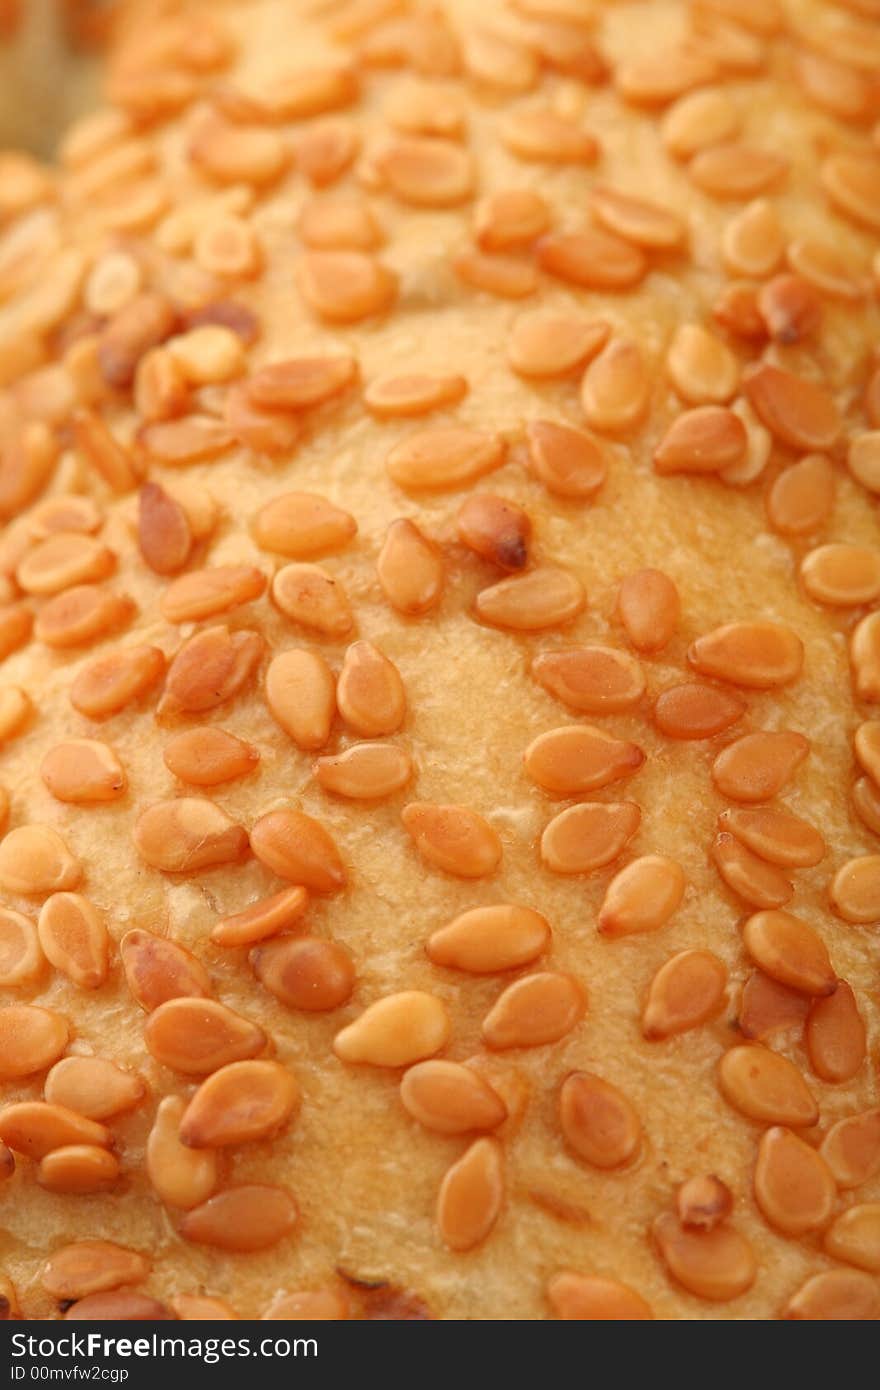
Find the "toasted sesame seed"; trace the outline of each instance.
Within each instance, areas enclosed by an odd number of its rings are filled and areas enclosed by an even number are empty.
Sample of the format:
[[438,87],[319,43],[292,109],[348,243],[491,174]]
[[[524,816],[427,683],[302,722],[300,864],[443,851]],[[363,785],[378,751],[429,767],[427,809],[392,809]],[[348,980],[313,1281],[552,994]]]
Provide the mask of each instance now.
[[614,737],[591,725],[569,725],[549,731],[535,739],[524,752],[524,763],[527,774],[547,792],[565,795],[577,795],[596,790],[637,772],[645,763],[645,755],[637,745]]
[[449,427],[423,430],[407,437],[392,449],[388,456],[386,464],[390,476],[395,483],[407,490],[439,490],[454,489],[471,482],[500,466],[504,458],[505,448],[500,436],[462,427]]
[[762,198],[749,203],[725,225],[722,241],[722,251],[726,266],[732,274],[759,280],[770,275],[780,267],[785,249],[785,231],[775,204]]
[[614,434],[628,431],[640,424],[648,408],[650,383],[646,359],[637,341],[621,336],[613,336],[599,353],[588,365],[581,383],[581,402],[587,422],[593,429]]
[[34,636],[53,649],[62,650],[89,645],[127,624],[135,614],[135,604],[125,595],[114,593],[99,585],[81,584],[67,589],[47,600],[40,609],[34,624]]
[[82,895],[69,892],[58,892],[48,897],[41,910],[38,921],[38,935],[43,952],[49,962],[81,988],[95,989],[105,982],[109,967],[110,939],[103,917],[91,901]]
[[392,795],[407,785],[414,773],[412,758],[405,748],[395,744],[379,742],[356,743],[338,755],[321,757],[314,765],[313,771],[316,779],[324,791],[353,800],[376,800]]
[[[0,1016],[0,1036],[3,1045],[0,1060],[0,1075],[5,1080],[16,1080],[44,1070],[55,1063],[68,1045],[70,1031],[66,1018],[54,1011],[32,1004],[8,1003]],[[12,1148],[16,1147],[8,1138],[4,1141]]]
[[558,164],[592,165],[598,159],[599,147],[597,140],[577,122],[560,115],[550,107],[530,104],[513,108],[500,124],[499,137],[513,155],[524,161]]
[[550,694],[578,712],[598,714],[619,713],[637,706],[645,691],[645,681],[641,666],[633,656],[610,647],[587,646],[537,654],[532,663],[531,670],[534,677]]
[[210,1150],[272,1137],[288,1124],[297,1111],[300,1101],[299,1088],[292,1073],[274,1060],[245,1060],[231,1063],[215,1071],[197,1088],[180,1119],[178,1132],[181,1143],[191,1149]]
[[181,1233],[186,1240],[237,1253],[264,1250],[277,1244],[294,1229],[298,1220],[298,1209],[292,1196],[285,1188],[254,1183],[228,1187],[187,1212],[181,1223]]
[[181,797],[157,803],[142,812],[135,823],[134,834],[135,845],[144,862],[154,868],[170,873],[188,873],[240,860],[248,849],[248,833],[213,802],[201,797]]
[[688,165],[688,173],[698,188],[712,197],[721,200],[738,200],[752,198],[780,184],[788,173],[788,161],[776,152],[759,146],[732,141],[711,146],[698,152]]
[[631,643],[638,651],[654,653],[662,650],[672,640],[680,615],[680,598],[675,584],[664,572],[653,569],[644,569],[627,576],[622,582],[618,593],[617,610]]
[[656,1218],[652,1227],[652,1234],[662,1259],[672,1277],[694,1296],[713,1301],[726,1302],[746,1292],[753,1285],[758,1270],[757,1261],[751,1245],[741,1233],[731,1226],[723,1224],[712,1230],[697,1230],[684,1226],[673,1212],[665,1212]]
[[604,1170],[617,1169],[633,1161],[642,1144],[642,1127],[640,1119],[632,1103],[618,1088],[593,1072],[571,1072],[563,1082],[559,1095],[559,1123],[566,1143],[576,1156],[592,1166]]
[[44,1098],[51,1104],[59,1104],[97,1121],[130,1111],[142,1103],[147,1095],[145,1084],[139,1076],[124,1069],[106,1058],[88,1056],[68,1056],[55,1063],[47,1075],[44,1088]]
[[181,997],[208,997],[211,993],[211,983],[207,971],[195,957],[183,947],[165,937],[157,936],[143,929],[135,928],[125,934],[120,944],[120,955],[128,988],[132,996],[145,1011],[150,1012],[168,1000]]
[[530,189],[510,189],[490,193],[476,208],[474,230],[477,243],[486,251],[503,251],[529,245],[545,232],[550,224],[550,210],[540,194]]
[[647,270],[646,258],[637,246],[612,233],[591,228],[575,233],[549,233],[539,240],[536,247],[537,263],[548,273],[579,288],[612,291],[620,291],[631,288],[642,280]]
[[385,1067],[407,1067],[442,1050],[448,1040],[451,1028],[447,1008],[438,998],[426,992],[411,990],[385,996],[372,1004],[356,1019],[335,1036],[333,1049],[342,1061]]
[[525,427],[528,444],[528,461],[533,473],[551,494],[567,498],[586,500],[592,498],[605,482],[608,470],[608,460],[605,445],[585,431],[546,420],[533,420]]
[[708,87],[680,97],[665,113],[661,128],[665,147],[675,158],[685,160],[707,147],[729,141],[738,134],[741,120],[740,114],[735,104],[722,88]]
[[11,909],[1,908],[0,913],[0,985],[7,987],[29,983],[41,974],[45,966],[45,959],[40,946],[35,924],[32,919]]
[[352,731],[361,736],[371,738],[381,737],[395,732],[402,726],[406,713],[406,691],[398,669],[377,647],[367,641],[358,641],[347,648],[337,684],[337,703],[341,717]]
[[763,1134],[759,1143],[754,1175],[754,1195],[762,1214],[771,1226],[786,1235],[800,1236],[825,1226],[831,1214],[836,1194],[836,1187],[832,1176],[820,1154],[796,1134],[782,1127],[772,1127]]
[[838,1186],[845,1190],[859,1186],[880,1171],[880,1108],[845,1117],[838,1121],[829,1129],[822,1142],[820,1152],[831,1170]]
[[69,850],[64,840],[55,830],[44,824],[26,824],[9,831],[0,844],[0,886],[12,893],[35,896],[77,888],[82,876],[82,866]]
[[165,1001],[150,1013],[144,1028],[144,1041],[153,1058],[162,1065],[188,1076],[205,1076],[233,1062],[254,1057],[265,1051],[268,1037],[261,1028],[219,1002],[205,998],[177,997]]
[[[265,650],[265,641],[258,633],[244,629],[232,632],[223,624],[199,632],[185,642],[174,656],[168,668],[164,691],[160,705],[160,712],[167,715],[204,712],[226,702],[241,690],[253,676]],[[149,653],[155,649],[143,648],[138,650]],[[164,659],[156,677],[164,668]]]
[[613,937],[634,933],[653,932],[665,925],[681,904],[686,886],[684,871],[678,863],[665,856],[654,854],[638,857],[616,874],[608,886],[597,919],[597,928],[604,936]]
[[437,1207],[437,1224],[444,1243],[455,1252],[471,1250],[485,1240],[498,1220],[504,1196],[504,1183],[501,1147],[492,1138],[482,1138],[475,1141],[460,1159],[447,1170],[438,1194]]
[[771,863],[787,868],[811,867],[820,862],[826,852],[826,845],[823,837],[811,824],[783,808],[768,806],[754,807],[744,806],[726,810],[719,815],[718,824],[720,829],[731,833],[755,854]]
[[215,726],[206,727],[183,731],[171,739],[164,749],[163,758],[170,771],[181,780],[195,786],[215,786],[247,775],[255,769],[260,757],[260,751],[228,732]]
[[374,257],[360,251],[309,251],[301,258],[297,268],[297,281],[301,292],[308,305],[320,317],[334,323],[350,323],[385,312],[390,308],[397,294],[397,276]]
[[833,504],[835,489],[834,471],[828,459],[823,454],[809,454],[797,463],[789,466],[777,475],[766,495],[766,507],[768,519],[773,529],[784,535],[799,536],[814,533],[827,521]]
[[697,639],[689,648],[688,661],[699,673],[750,689],[771,689],[791,683],[800,675],[803,663],[803,644],[794,632],[784,625],[768,621],[729,623]]
[[568,375],[582,366],[600,350],[609,337],[609,326],[604,322],[574,315],[537,310],[521,315],[514,323],[507,339],[507,360],[515,372],[524,377],[547,378]]
[[432,1059],[415,1064],[404,1073],[400,1086],[401,1101],[408,1114],[429,1131],[449,1135],[496,1129],[507,1118],[507,1109],[502,1099],[492,1087],[472,1069],[462,1064],[438,1059]]
[[546,951],[550,938],[550,926],[540,913],[520,905],[500,904],[470,909],[433,932],[426,945],[427,956],[436,965],[475,974],[493,974],[531,963]]
[[376,566],[379,581],[386,598],[397,611],[409,617],[419,616],[436,607],[442,595],[445,573],[443,561],[438,549],[413,522],[405,518],[398,518],[389,527]]
[[787,1058],[758,1044],[732,1047],[723,1054],[719,1067],[719,1082],[722,1093],[731,1105],[749,1118],[765,1124],[777,1124],[797,1128],[813,1126],[818,1118],[818,1107],[800,1072]]
[[666,251],[680,247],[685,237],[685,226],[671,210],[659,204],[638,198],[607,185],[597,185],[591,190],[590,205],[593,213],[604,228],[639,246]]
[[468,808],[456,805],[437,805],[421,802],[411,802],[400,813],[404,827],[411,837],[419,854],[431,865],[455,876],[469,879],[487,877],[496,871],[502,859],[503,849],[497,833],[482,816]]
[[149,1275],[150,1259],[140,1252],[106,1240],[84,1240],[61,1246],[50,1255],[40,1272],[40,1282],[49,1295],[59,1300],[76,1299],[118,1288],[124,1285],[138,1283]]
[[336,707],[336,682],[328,665],[320,653],[299,649],[291,649],[276,656],[270,664],[266,674],[266,700],[273,717],[300,748],[311,750],[322,748],[328,741]]
[[719,874],[729,888],[753,907],[769,909],[781,907],[790,901],[794,893],[793,885],[782,870],[757,856],[741,842],[727,832],[719,832],[710,845],[710,856]]
[[346,872],[334,840],[320,822],[293,808],[272,811],[258,818],[251,829],[250,842],[252,851],[265,866],[280,877],[318,893],[334,893],[346,885]]
[[846,981],[840,980],[834,992],[813,1000],[807,1019],[805,1030],[805,1041],[812,1071],[824,1081],[839,1084],[851,1080],[863,1066],[867,1053],[867,1032],[853,990]]
[[43,1157],[39,1164],[36,1177],[37,1183],[46,1190],[63,1195],[89,1195],[107,1191],[114,1185],[120,1174],[119,1160],[105,1149],[96,1145],[74,1144],[55,1149]]
[[795,1028],[802,1030],[809,1008],[809,997],[795,991],[773,979],[758,969],[749,975],[743,987],[737,1021],[740,1032],[747,1039],[761,1041],[779,1031]]
[[786,1303],[782,1316],[788,1319],[801,1320],[877,1320],[880,1315],[880,1301],[876,1280],[862,1271],[830,1269],[810,1277]]
[[340,1007],[348,1001],[354,989],[356,977],[354,964],[348,951],[337,943],[307,936],[281,937],[257,946],[250,954],[250,961],[257,979],[286,1007],[311,1013],[326,1012]]
[[701,1026],[719,1013],[724,1005],[728,973],[724,965],[712,952],[700,950],[686,950],[671,956],[660,968],[651,980],[643,1009],[641,1023],[643,1036],[650,1041],[664,1041],[668,1038]]
[[305,889],[298,886],[285,889],[267,898],[256,901],[240,912],[222,919],[212,928],[211,938],[216,944],[226,947],[246,947],[273,936],[294,924],[306,910],[309,900]]
[[841,152],[828,157],[820,167],[820,180],[825,191],[837,209],[856,222],[876,231],[880,228],[880,196],[877,185],[877,161],[869,155],[859,153]]
[[370,412],[379,419],[422,416],[434,410],[457,404],[468,391],[467,379],[459,375],[434,375],[426,373],[397,374],[390,374],[376,378],[369,383],[364,392],[364,402]]
[[109,1147],[112,1137],[110,1131],[101,1125],[61,1106],[39,1101],[22,1101],[5,1107],[0,1113],[0,1139],[11,1149],[37,1161],[56,1150],[79,1144],[104,1148]]
[[500,581],[478,593],[474,605],[475,614],[484,624],[514,631],[539,631],[570,624],[586,607],[586,594],[578,578],[567,570],[550,566],[539,566],[520,576],[514,576]]

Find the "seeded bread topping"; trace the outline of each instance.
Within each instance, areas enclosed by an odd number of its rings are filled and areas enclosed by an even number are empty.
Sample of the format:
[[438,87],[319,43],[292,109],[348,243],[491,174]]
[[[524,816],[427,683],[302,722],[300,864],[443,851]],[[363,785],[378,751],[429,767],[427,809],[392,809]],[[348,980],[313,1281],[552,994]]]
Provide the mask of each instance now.
[[880,489],[880,4],[871,0],[640,0],[461,0],[134,0],[116,7],[104,60],[105,104],[76,121],[49,164],[10,149],[0,163],[0,1310],[23,1318],[876,1319],[880,1316],[880,1091],[878,1087],[877,930],[880,919],[880,567],[875,498]]

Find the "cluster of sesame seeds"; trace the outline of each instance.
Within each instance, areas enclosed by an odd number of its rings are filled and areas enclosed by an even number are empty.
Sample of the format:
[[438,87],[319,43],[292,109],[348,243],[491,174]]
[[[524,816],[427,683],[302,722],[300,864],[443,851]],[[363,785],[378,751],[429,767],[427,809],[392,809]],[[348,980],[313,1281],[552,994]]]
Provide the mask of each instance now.
[[[811,678],[810,647],[753,594],[718,595],[714,624],[694,633],[687,584],[650,568],[609,576],[617,595],[605,642],[570,639],[594,596],[549,538],[555,508],[588,507],[635,456],[691,510],[709,487],[750,499],[760,522],[791,549],[793,591],[848,637],[855,705],[853,805],[868,835],[880,833],[879,764],[869,706],[880,697],[878,548],[825,537],[840,484],[879,491],[880,365],[863,360],[842,379],[825,325],[876,324],[877,260],[859,263],[785,220],[789,152],[745,135],[744,83],[789,58],[802,97],[838,122],[813,176],[811,195],[875,241],[880,215],[871,21],[824,6],[813,30],[781,5],[702,0],[683,6],[687,34],[677,47],[611,64],[602,53],[602,7],[566,0],[511,0],[505,31],[448,22],[437,11],[351,1],[326,21],[345,58],[248,88],[224,22],[170,3],[149,38],[136,27],[111,56],[108,105],[66,137],[60,175],[5,155],[0,203],[0,513],[0,646],[5,656],[49,652],[70,696],[51,711],[61,734],[35,770],[63,814],[23,821],[14,786],[0,853],[2,987],[37,996],[50,968],[70,998],[69,1013],[10,997],[0,1017],[3,1078],[43,1089],[0,1110],[0,1180],[20,1166],[51,1194],[118,1196],[135,1160],[104,1120],[149,1113],[143,1170],[183,1241],[236,1254],[272,1249],[301,1224],[287,1186],[229,1177],[223,1150],[272,1141],[300,1119],[296,1070],[275,1060],[255,989],[249,1016],[223,1002],[203,961],[162,929],[117,932],[91,898],[101,859],[79,827],[103,803],[134,801],[131,857],[177,883],[222,866],[262,865],[269,890],[234,912],[219,903],[209,937],[285,1009],[307,1018],[355,1005],[333,1025],[332,1054],[371,1088],[376,1068],[398,1073],[403,1111],[430,1133],[464,1137],[436,1192],[435,1239],[456,1255],[482,1247],[518,1215],[515,1134],[529,1100],[494,1055],[547,1048],[590,1028],[591,983],[553,959],[561,933],[542,911],[540,883],[607,872],[593,925],[611,953],[669,926],[690,891],[685,867],[653,845],[638,780],[656,755],[591,721],[626,715],[674,778],[676,750],[702,755],[700,793],[725,799],[708,853],[749,973],[716,1075],[723,1101],[763,1132],[754,1147],[753,1200],[765,1223],[788,1240],[813,1235],[830,1259],[775,1311],[791,1317],[878,1316],[878,1203],[841,1198],[880,1170],[877,1108],[855,1103],[820,1137],[822,1082],[842,1087],[869,1070],[870,999],[839,976],[820,930],[796,915],[797,873],[823,865],[829,910],[858,929],[880,920],[880,856],[868,852],[827,867],[824,829],[779,799],[810,760],[812,731],[778,727],[772,697]],[[544,819],[530,846],[489,809],[416,798],[434,750],[420,737],[398,643],[358,635],[371,590],[339,558],[365,545],[391,635],[415,622],[426,645],[440,608],[461,603],[461,572],[481,576],[469,613],[476,641],[507,643],[566,721],[522,746]],[[317,899],[358,894],[357,828],[344,843],[286,793],[243,821],[215,800],[291,748],[306,754],[334,825],[357,827],[393,797],[401,833],[427,875],[490,881],[511,857],[529,863],[534,900],[476,904],[423,934],[438,989],[359,987],[365,962],[343,942],[310,932]],[[590,94],[608,91],[633,118],[655,123],[668,158],[719,217],[720,296],[657,342],[614,310],[617,299],[684,271],[699,254],[680,211],[608,180],[602,138],[589,128]],[[372,373],[371,326],[404,317],[420,293],[459,295],[465,317],[486,301],[512,301],[501,353],[529,404],[514,422],[472,409],[480,382],[452,361]],[[725,1181],[695,1169],[679,1189],[658,1193],[650,1239],[675,1288],[718,1305],[745,1295],[762,1271]],[[645,1144],[662,1142],[662,1122],[595,1070],[555,1068],[551,1110],[533,1121],[581,1165],[636,1184]],[[95,1239],[53,1250],[40,1279],[72,1317],[166,1317],[169,1306],[132,1288],[150,1273],[146,1255]],[[717,1020],[728,1004],[729,968],[712,950],[680,950],[657,966],[629,1031],[658,1048]],[[364,412],[389,439],[376,478],[390,521],[379,538],[347,498],[294,490],[297,453]],[[151,1085],[110,1058],[69,1051],[79,991],[102,989],[119,959],[159,1081]],[[448,250],[448,279],[418,287],[399,269],[379,211],[386,203],[413,219],[457,212],[464,240]],[[650,1302],[611,1269],[546,1270],[547,1306],[562,1318],[652,1317]],[[283,276],[320,346],[267,361],[261,337],[267,300]],[[341,1281],[273,1303],[266,1316],[371,1316],[366,1298]],[[487,187],[468,130],[469,103],[487,101],[493,145],[522,170],[509,187]],[[482,974],[495,986],[475,1057],[441,1057],[457,1045],[455,1005]],[[46,709],[37,683],[0,688],[0,743],[13,747]],[[138,795],[140,760],[108,723],[116,717],[178,781],[174,796],[148,804]],[[221,470],[286,471],[246,516]],[[283,247],[260,209],[291,186],[309,189]],[[576,224],[542,178],[548,167],[576,171],[586,195]],[[410,70],[391,85],[377,139],[354,116],[388,68]],[[169,1300],[175,1316],[235,1316],[224,1300],[186,1294]],[[261,743],[227,730],[246,700],[266,705]],[[179,129],[187,195],[177,196],[164,137]],[[507,480],[517,468],[539,485],[531,511]],[[542,1191],[533,1203],[576,1227],[564,1200]],[[541,385],[575,388],[564,411],[538,394]],[[351,350],[325,350],[324,330],[351,334]],[[420,1301],[401,1295],[402,1316],[426,1316]],[[500,802],[518,767],[498,766]],[[257,551],[225,544],[237,530]]]

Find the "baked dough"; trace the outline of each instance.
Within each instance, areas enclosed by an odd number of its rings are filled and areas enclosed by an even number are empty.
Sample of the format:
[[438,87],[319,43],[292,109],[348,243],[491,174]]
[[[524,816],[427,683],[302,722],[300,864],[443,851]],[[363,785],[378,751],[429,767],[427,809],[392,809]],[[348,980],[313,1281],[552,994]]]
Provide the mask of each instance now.
[[[820,1113],[789,1121],[814,1152],[837,1121],[877,1109],[877,833],[853,808],[854,732],[875,716],[875,639],[864,621],[880,595],[874,492],[880,489],[878,64],[877,3],[528,0],[427,4],[372,0],[129,4],[106,68],[110,104],[83,117],[17,200],[0,186],[0,352],[4,597],[42,614],[59,588],[86,581],[132,601],[94,641],[58,649],[35,636],[5,657],[1,780],[10,798],[2,905],[36,920],[48,893],[19,894],[22,825],[60,834],[112,939],[107,979],[90,989],[53,966],[1,996],[59,1012],[71,1026],[67,1056],[107,1058],[144,1079],[144,1100],[108,1121],[121,1171],[107,1192],[47,1192],[23,1154],[0,1191],[0,1263],[25,1318],[54,1318],[65,1305],[44,1286],[47,1256],[75,1241],[105,1239],[146,1255],[151,1271],[135,1288],[183,1316],[198,1292],[256,1318],[291,1294],[329,1291],[329,1300],[280,1307],[376,1315],[351,1280],[391,1285],[382,1315],[469,1319],[611,1316],[612,1303],[559,1283],[562,1271],[620,1281],[660,1319],[879,1316],[877,1217],[860,1273],[825,1230],[847,1209],[880,1201],[880,1160],[803,1233],[785,1233],[756,1203],[753,1177],[763,1124],[724,1098],[719,1060],[741,1044],[742,987],[756,967],[741,928],[789,876],[791,910],[819,936],[865,1023],[828,1025],[857,1055],[846,1081],[823,1081],[804,1042],[805,1003],[765,1043],[802,1075]],[[185,1214],[162,1202],[148,1179],[145,1147],[161,1098],[191,1096],[198,1079],[162,1065],[145,1042],[146,1015],[127,988],[118,942],[135,928],[185,946],[208,972],[213,997],[263,1029],[302,1093],[297,1116],[273,1138],[223,1149],[218,1188],[259,1182],[289,1189],[300,1211],[295,1231],[258,1253],[225,1252],[184,1237]],[[187,837],[173,818],[145,833],[142,812],[178,796],[207,797],[248,832],[268,812],[299,809],[329,831],[346,871],[343,891],[314,894],[294,927],[344,947],[355,967],[351,1000],[318,1013],[286,1007],[256,979],[246,952],[210,940],[216,922],[292,885],[251,853],[196,872],[174,854]],[[452,1249],[436,1219],[443,1177],[475,1145],[486,1176],[486,1139],[430,1132],[400,1102],[401,1067],[342,1060],[333,1041],[378,999],[420,990],[445,1004],[450,1026],[440,1057],[477,1064],[511,1112],[488,1142],[504,1173],[498,1219],[479,1184],[472,1249]],[[312,765],[362,739],[376,700],[301,749],[267,705],[267,663],[290,648],[320,653],[336,676],[353,640],[371,642],[399,671],[407,699],[403,725],[384,737],[413,757],[410,783],[364,804],[323,790]],[[145,644],[171,657],[197,631],[224,623],[265,640],[258,674],[204,715],[177,711],[159,683],[103,721],[71,705],[73,682],[101,656]],[[351,627],[334,599],[327,633],[303,626],[278,586],[194,623],[178,573],[156,573],[138,547],[146,478],[189,519],[183,570],[317,563],[349,598]],[[820,862],[780,872],[725,831],[731,889],[710,854],[722,812],[748,804],[719,792],[712,764],[733,739],[760,730],[804,736],[771,798],[822,835]],[[547,949],[519,971],[479,975],[434,964],[425,942],[464,911],[510,902],[536,910],[553,929]],[[582,795],[550,795],[529,776],[522,755],[541,733],[588,724],[645,754],[631,776]],[[625,422],[634,391],[619,358],[597,389],[589,340],[557,376],[525,376],[510,366],[537,310],[638,345],[645,363],[646,407]],[[571,1072],[593,1073],[626,1096],[642,1127],[619,1167],[603,1168],[574,1152],[561,1133],[559,1089]],[[597,644],[638,660],[647,690],[615,713],[570,709],[531,673],[537,655]],[[574,978],[587,997],[556,1042],[487,1048],[482,1023],[513,979],[541,971]],[[643,1001],[657,970],[681,951],[710,952],[727,971],[722,1004],[704,1023],[662,1040],[643,1036]],[[549,821],[580,801],[636,803],[641,822],[614,859],[587,873],[552,872],[538,848]],[[501,864],[476,856],[477,878],[447,872],[419,854],[401,814],[413,801],[476,811],[501,841]],[[528,513],[528,565],[565,571],[520,596],[477,598],[516,567],[517,553],[461,542],[457,513],[472,494],[500,496]],[[351,355],[358,378],[318,406],[253,418],[247,384],[273,362]],[[325,498],[357,521],[316,556],[281,554],[255,539],[254,519],[273,498],[295,491]],[[755,651],[694,672],[694,642],[727,623],[778,623],[803,643],[803,665],[755,689]],[[40,775],[47,755],[68,739],[98,739],[116,751],[128,789],[104,804],[60,801]],[[616,937],[596,929],[608,885],[629,861],[663,855],[684,873],[682,901],[653,920],[660,886],[634,885],[653,930]],[[733,1196],[714,1248],[684,1258],[686,1288],[659,1253],[683,1182],[715,1175]],[[215,724],[260,751],[257,767],[215,788],[185,785],[162,758],[173,735]],[[656,696],[694,678],[743,703],[741,716],[708,739],[670,738],[657,727]],[[539,419],[587,431],[586,456],[602,485],[575,498],[549,489],[529,455]],[[314,261],[305,211],[327,197],[360,200],[347,236],[377,237],[364,263]],[[510,251],[488,250],[486,199],[512,189],[541,196],[550,222]],[[695,447],[654,455],[682,412],[708,406],[744,482],[726,481]],[[414,374],[443,379],[438,407],[420,418],[389,418],[365,407],[375,382]],[[664,633],[665,600],[622,623],[620,582],[649,567],[673,580],[682,608]],[[50,499],[92,499],[74,518],[94,537],[45,554]],[[155,415],[199,416],[210,459],[169,466],[182,438]],[[799,535],[779,530],[797,512],[778,476],[815,453],[796,501],[812,514]],[[418,430],[484,431],[480,466],[459,434],[421,453],[407,443]],[[386,533],[407,517],[431,544],[403,533],[402,562],[380,583]],[[209,232],[228,216],[240,273],[221,275]],[[3,1106],[42,1099],[45,1069],[3,1083]],[[557,370],[567,342],[559,325],[538,338],[531,363]],[[408,617],[388,601],[403,576],[426,611]],[[789,387],[747,385],[761,362],[796,375]],[[562,868],[593,842],[583,826],[562,842]],[[171,524],[163,512],[145,540],[166,554]],[[748,458],[725,410],[731,402],[747,425]],[[834,565],[816,549],[831,544],[860,548]],[[603,196],[608,188],[654,204],[660,214]],[[232,325],[233,333],[182,337],[203,322]],[[836,1279],[797,1301],[806,1280],[830,1270]],[[588,229],[587,249],[552,241]],[[741,1293],[724,1279],[744,1259]],[[762,745],[757,770],[778,764]],[[565,1011],[554,994],[550,1032]]]

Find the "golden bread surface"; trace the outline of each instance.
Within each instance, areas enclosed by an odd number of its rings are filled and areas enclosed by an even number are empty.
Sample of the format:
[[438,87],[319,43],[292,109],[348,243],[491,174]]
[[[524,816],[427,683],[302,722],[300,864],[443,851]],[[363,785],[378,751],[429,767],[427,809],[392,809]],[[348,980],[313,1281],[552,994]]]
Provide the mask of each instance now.
[[[0,906],[36,921],[46,953],[46,859],[107,923],[110,965],[97,985],[51,963],[0,990],[2,1006],[38,1005],[68,1020],[67,1057],[108,1059],[143,1079],[144,1096],[107,1122],[119,1168],[100,1192],[61,1190],[21,1147],[0,1193],[0,1267],[25,1318],[54,1318],[67,1304],[45,1284],[47,1257],[73,1242],[103,1239],[146,1255],[151,1269],[136,1287],[183,1317],[187,1294],[222,1299],[239,1317],[261,1317],[285,1294],[328,1292],[329,1316],[371,1315],[352,1281],[383,1282],[408,1295],[389,1315],[466,1319],[573,1317],[755,1318],[880,1315],[878,1221],[860,1246],[829,1235],[845,1210],[880,1203],[880,1156],[857,1187],[839,1186],[818,1154],[834,1124],[878,1109],[879,792],[871,777],[880,645],[869,619],[880,596],[876,500],[880,487],[880,12],[876,3],[548,0],[446,4],[232,0],[130,6],[107,60],[108,105],[70,131],[52,168],[0,154],[0,317],[0,554],[4,634],[25,606],[36,623],[2,662],[0,777],[10,805],[0,856]],[[266,1055],[294,1076],[301,1103],[276,1133],[217,1148],[216,1190],[268,1183],[294,1196],[295,1228],[261,1251],[217,1250],[151,1183],[146,1143],[164,1097],[190,1099],[202,1077],[165,1064],[192,1045],[191,1015],[161,1032],[127,985],[119,944],[133,930],[184,946],[208,973],[210,996],[266,1032]],[[186,709],[170,676],[101,719],[84,714],[81,694],[94,661],[142,645],[172,658],[193,635],[220,625],[261,636],[257,667],[223,703]],[[246,948],[211,940],[216,923],[298,883],[315,886],[289,933],[342,946],[355,975],[313,1009],[287,1006],[257,979]],[[483,975],[437,963],[428,939],[466,911],[522,904],[551,926],[525,964]],[[473,1066],[508,1106],[467,1134],[432,1131],[400,1100],[405,1064],[429,1055]],[[387,673],[340,681],[331,725],[266,678],[271,661],[292,650],[321,654],[335,678],[363,657],[369,642],[400,672],[406,712]],[[525,754],[539,736],[573,725],[615,738],[618,779],[571,791],[577,741],[552,763],[563,790],[544,790]],[[313,766],[367,739],[404,749],[380,795],[362,801],[327,790]],[[701,1017],[687,981],[676,1005],[695,1017],[674,1035],[662,1000],[654,1033],[642,1016],[653,977],[679,952],[711,953],[698,979],[721,982]],[[217,726],[256,750],[215,786],[184,781],[187,731]],[[317,867],[287,867],[262,816],[290,810],[315,818],[336,843],[344,885],[322,840]],[[332,502],[324,545],[308,529],[283,554],[266,504],[291,492]],[[559,699],[559,653],[598,646],[626,656],[576,707]],[[743,989],[781,983],[779,910],[800,918],[772,1032],[747,1031]],[[60,800],[82,774],[66,742],[86,738],[113,749],[126,781],[98,776],[107,800]],[[608,1124],[641,1127],[619,1151],[566,1080],[576,1072],[611,1084]],[[415,847],[435,822],[412,805],[468,808],[443,867]],[[209,799],[238,827],[204,868],[211,814],[145,810],[184,796]],[[397,1053],[387,1024],[338,1037],[377,1000],[422,991],[446,1008],[404,998]],[[675,737],[694,717],[657,697],[693,680],[709,686],[707,737]],[[76,646],[44,640],[71,631],[57,596],[83,583],[131,602],[106,608],[90,589]],[[678,1189],[713,1175],[733,1197],[700,1226]],[[44,1099],[48,1066],[2,1080],[1,1140],[9,1105]],[[515,545],[498,545],[498,510],[461,507],[484,493],[511,502]],[[486,200],[516,191],[535,226],[502,250],[515,218]],[[570,806],[633,803],[607,832],[601,811],[544,832]],[[334,358],[313,405],[309,371],[264,373],[271,363]],[[710,635],[726,624],[779,624],[763,646],[749,628],[736,651]],[[792,1064],[759,1115],[767,1048]],[[82,877],[46,841],[8,838],[27,825],[58,832]],[[514,981],[548,973],[521,1005],[494,1006]],[[73,536],[54,520],[49,500],[74,495]],[[746,746],[716,762],[734,740],[760,732],[801,736]],[[621,582],[647,569],[663,572],[669,586]],[[12,1059],[36,1027],[29,1015],[12,1038]],[[230,566],[214,585],[181,576]],[[303,662],[310,699],[322,664]],[[541,421],[583,432],[563,443]]]

